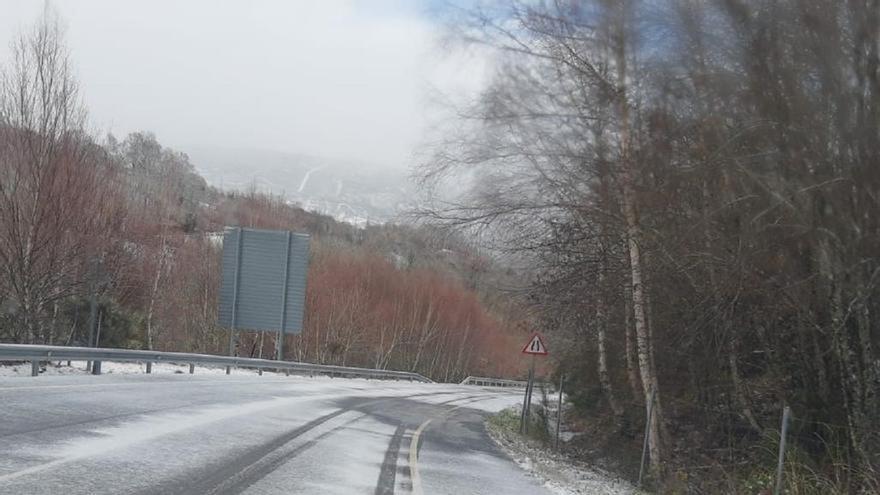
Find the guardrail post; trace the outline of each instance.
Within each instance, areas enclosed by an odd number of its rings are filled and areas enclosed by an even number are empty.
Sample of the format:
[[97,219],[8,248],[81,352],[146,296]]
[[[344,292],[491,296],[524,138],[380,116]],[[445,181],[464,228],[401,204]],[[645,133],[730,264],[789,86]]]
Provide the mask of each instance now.
[[148,361],[147,363],[146,361],[146,372],[147,374],[151,374],[152,370],[152,362]]
[[31,368],[31,377],[35,377],[39,375],[39,361],[37,360],[32,360],[31,363],[32,367]]
[[101,366],[102,362],[100,361],[93,361],[92,364],[92,368],[91,373],[94,375],[100,375],[101,373]]
[[230,375],[231,373],[231,366],[227,365],[226,368],[226,375]]
[[190,363],[189,366],[189,374],[194,374],[195,365],[192,363]]
[[290,376],[290,370],[289,368],[285,368],[285,376]]
[[258,370],[258,375],[261,376],[263,375],[263,370],[264,369],[260,368]]

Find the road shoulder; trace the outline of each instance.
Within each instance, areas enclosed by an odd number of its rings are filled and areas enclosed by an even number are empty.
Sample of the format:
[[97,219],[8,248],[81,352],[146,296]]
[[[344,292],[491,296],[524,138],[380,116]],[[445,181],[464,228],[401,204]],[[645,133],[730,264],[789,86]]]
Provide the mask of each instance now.
[[513,408],[502,411],[490,417],[486,423],[486,429],[493,441],[519,466],[541,481],[546,489],[558,495],[594,494],[599,495],[630,495],[643,493],[624,480],[600,469],[580,463],[544,445],[539,441],[521,436],[517,430],[518,426],[519,411]]

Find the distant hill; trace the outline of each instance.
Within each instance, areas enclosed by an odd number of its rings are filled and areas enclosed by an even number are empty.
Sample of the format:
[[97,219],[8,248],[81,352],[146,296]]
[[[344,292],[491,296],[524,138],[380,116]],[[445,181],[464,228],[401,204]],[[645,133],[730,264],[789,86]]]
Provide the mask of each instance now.
[[383,223],[394,218],[406,208],[412,190],[405,171],[386,169],[358,162],[272,151],[247,149],[228,149],[212,147],[188,147],[187,153],[198,172],[213,186],[229,190],[255,190],[283,196],[287,201],[301,205],[304,209],[329,215],[339,220],[359,225],[370,223]]

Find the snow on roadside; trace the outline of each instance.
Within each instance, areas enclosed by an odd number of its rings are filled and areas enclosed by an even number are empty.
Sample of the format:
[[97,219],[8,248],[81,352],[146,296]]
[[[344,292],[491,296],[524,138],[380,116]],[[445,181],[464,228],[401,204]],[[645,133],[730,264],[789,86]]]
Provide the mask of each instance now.
[[[0,377],[31,377],[31,365],[29,362],[12,365],[0,365]],[[75,365],[80,363],[74,363],[74,366],[63,366],[57,369],[54,365],[46,367],[44,371],[41,371],[40,375],[70,375],[85,374],[84,363],[80,366]]]
[[[50,376],[87,374],[86,367],[86,362],[73,361],[71,366],[67,366],[65,361],[60,362],[52,361],[48,365],[44,364],[41,368],[40,375]],[[101,366],[102,373],[111,374],[142,374],[146,372],[146,363],[127,362],[121,363],[104,361]],[[28,362],[11,365],[0,365],[0,377],[31,377],[31,364]],[[189,366],[184,364],[162,363],[153,363],[151,372],[157,374],[184,374],[189,373]],[[201,375],[225,374],[225,368],[219,367],[213,367],[195,366],[195,373]],[[232,369],[232,375],[251,375],[258,374],[258,370],[244,369]]]
[[494,441],[523,469],[540,479],[548,490],[558,495],[630,495],[643,493],[626,481],[600,469],[576,462],[547,448],[536,447],[525,441],[518,434],[488,425],[487,430]]

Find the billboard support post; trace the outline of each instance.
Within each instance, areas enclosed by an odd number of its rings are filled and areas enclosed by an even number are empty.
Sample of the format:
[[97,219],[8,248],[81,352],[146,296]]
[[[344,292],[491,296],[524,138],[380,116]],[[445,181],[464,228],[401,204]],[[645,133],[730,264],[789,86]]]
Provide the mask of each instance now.
[[[229,356],[234,356],[235,338],[235,332],[237,315],[238,291],[241,262],[242,240],[243,236],[241,227],[237,227],[237,234],[236,251],[233,284],[231,315],[231,323],[229,331]],[[231,371],[231,366],[226,366],[226,374],[229,375]]]
[[287,236],[284,260],[284,273],[282,291],[282,301],[280,315],[280,323],[276,345],[276,359],[280,361],[283,359],[284,329],[286,322],[286,312],[288,296],[288,289],[290,265],[290,256],[292,237],[292,233],[288,231]]

